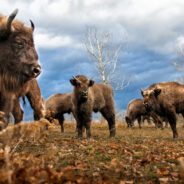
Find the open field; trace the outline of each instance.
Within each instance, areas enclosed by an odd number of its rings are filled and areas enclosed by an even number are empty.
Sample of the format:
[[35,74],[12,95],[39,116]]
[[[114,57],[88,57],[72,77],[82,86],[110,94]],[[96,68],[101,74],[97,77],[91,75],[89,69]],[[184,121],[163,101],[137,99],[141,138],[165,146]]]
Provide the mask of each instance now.
[[[184,159],[184,129],[181,123],[178,124],[179,139],[172,140],[172,133],[170,127],[163,130],[155,129],[153,125],[148,126],[144,124],[142,129],[135,128],[133,129],[127,129],[124,123],[116,123],[117,133],[116,138],[109,138],[109,133],[107,123],[92,123],[92,138],[80,140],[76,139],[75,127],[75,123],[68,122],[64,124],[65,128],[65,133],[60,133],[60,127],[56,125],[49,126],[49,130],[44,132],[36,132],[33,137],[28,135],[15,140],[7,145],[1,145],[0,156],[0,183],[33,183],[37,184],[52,183],[65,183],[69,184],[74,183],[89,183],[100,184],[104,183],[108,184],[112,183],[129,184],[136,183],[140,184],[149,183],[184,183],[184,172],[182,176],[182,169],[178,161]],[[39,133],[44,135],[38,135]]]

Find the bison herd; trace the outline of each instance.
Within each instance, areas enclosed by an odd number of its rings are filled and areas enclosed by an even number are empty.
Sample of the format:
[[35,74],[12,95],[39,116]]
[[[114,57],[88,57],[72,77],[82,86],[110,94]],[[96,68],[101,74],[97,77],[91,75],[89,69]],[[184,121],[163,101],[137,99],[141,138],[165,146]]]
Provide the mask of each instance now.
[[[64,113],[72,113],[77,123],[77,130],[79,139],[83,137],[83,129],[87,130],[85,135],[89,138],[91,135],[91,128],[92,112],[100,112],[107,121],[109,127],[110,137],[114,137],[116,133],[115,120],[115,108],[113,96],[113,90],[110,85],[97,83],[92,80],[82,75],[74,76],[69,80],[74,89],[71,93],[57,94],[51,95],[45,102],[43,99],[36,78],[41,72],[41,67],[38,62],[38,56],[34,46],[33,34],[34,30],[34,25],[31,20],[31,27],[27,27],[22,23],[14,19],[18,12],[16,9],[11,15],[7,17],[0,14],[0,110],[3,114],[0,120],[5,123],[0,128],[3,129],[8,125],[11,113],[13,115],[15,123],[20,123],[23,119],[23,111],[18,100],[22,97],[25,102],[25,97],[27,98],[34,112],[34,119],[46,118],[51,121],[53,118],[58,120],[60,124],[62,133],[64,130],[63,124],[64,120]],[[176,126],[176,114],[181,113],[184,117],[184,86],[176,82],[164,82],[151,85],[151,86],[146,89],[140,91],[144,99],[135,99],[129,102],[125,119],[128,127],[132,127],[135,120],[137,120],[141,129],[141,121],[152,119],[156,127],[163,127],[162,121],[169,122],[173,133],[174,139],[178,137]]]

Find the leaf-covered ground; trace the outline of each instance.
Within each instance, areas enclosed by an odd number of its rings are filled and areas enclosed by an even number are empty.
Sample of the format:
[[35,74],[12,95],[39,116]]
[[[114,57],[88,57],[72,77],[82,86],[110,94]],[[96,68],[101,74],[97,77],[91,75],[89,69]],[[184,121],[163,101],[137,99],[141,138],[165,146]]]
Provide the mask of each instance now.
[[36,184],[57,183],[55,184],[65,183],[69,184],[76,183],[86,183],[100,184],[104,183],[108,184],[113,183],[127,184],[162,183],[172,183],[170,184],[184,183],[184,171],[182,166],[184,154],[184,129],[181,124],[178,124],[179,139],[172,140],[172,133],[170,127],[163,130],[155,129],[153,125],[148,126],[145,124],[141,130],[137,127],[128,130],[123,123],[116,123],[117,134],[115,138],[109,138],[108,124],[92,123],[92,138],[88,139],[78,140],[75,131],[75,123],[65,123],[65,133],[61,133],[59,126],[50,126],[48,132],[37,139],[34,137],[21,139],[17,139],[14,143],[6,146],[0,150],[0,183],[17,183]]

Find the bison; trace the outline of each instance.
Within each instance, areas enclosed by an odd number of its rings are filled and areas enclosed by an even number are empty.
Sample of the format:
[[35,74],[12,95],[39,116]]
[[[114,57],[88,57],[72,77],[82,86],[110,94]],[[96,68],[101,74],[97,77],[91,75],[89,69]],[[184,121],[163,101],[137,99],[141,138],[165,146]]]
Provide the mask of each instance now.
[[141,93],[144,98],[144,104],[148,112],[153,111],[160,116],[167,119],[168,120],[172,130],[173,134],[173,138],[177,138],[178,136],[177,130],[176,127],[176,114],[180,113],[184,116],[184,85],[182,85],[176,82],[164,82],[160,83],[157,83],[152,85],[143,91],[141,89]]
[[22,23],[18,21],[14,20],[14,19],[18,12],[17,8],[9,17],[4,16],[0,14],[0,90],[1,102],[0,111],[6,112],[2,120],[6,122],[8,118],[9,114],[13,109],[14,101],[19,95],[23,89],[25,84],[30,80],[37,77],[41,72],[41,68],[38,62],[38,56],[34,46],[33,36],[34,26],[33,22],[31,20],[31,28],[27,27]]
[[64,132],[63,121],[64,123],[64,113],[69,113],[70,115],[71,111],[73,114],[73,106],[72,102],[71,93],[65,93],[63,94],[55,94],[49,97],[45,102],[45,118],[51,121],[53,118],[58,120],[61,127],[61,132]]
[[150,121],[150,116],[154,121],[154,122],[157,127],[157,123],[160,126],[162,126],[162,124],[160,120],[156,114],[152,112],[147,112],[146,108],[145,108],[143,99],[135,99],[131,100],[128,104],[127,110],[125,118],[126,122],[128,127],[132,127],[135,120],[137,119],[139,126],[140,129],[141,127],[141,120],[144,121],[144,119],[148,119],[146,120]]
[[127,110],[125,118],[126,122],[128,126],[129,127],[133,126],[133,122],[137,119],[139,126],[140,129],[141,127],[141,116],[147,115],[147,112],[143,104],[143,100],[141,99],[135,99],[131,100],[128,104]]
[[110,138],[115,136],[115,111],[113,95],[113,90],[111,86],[106,84],[95,83],[92,79],[88,79],[87,77],[82,75],[79,75],[75,77],[73,75],[73,79],[70,79],[71,84],[74,86],[72,93],[72,100],[74,111],[76,118],[78,129],[78,137],[81,138],[83,137],[83,127],[85,127],[86,131],[87,138],[90,138],[91,134],[90,125],[91,127],[92,112],[100,112],[108,122],[110,134]]

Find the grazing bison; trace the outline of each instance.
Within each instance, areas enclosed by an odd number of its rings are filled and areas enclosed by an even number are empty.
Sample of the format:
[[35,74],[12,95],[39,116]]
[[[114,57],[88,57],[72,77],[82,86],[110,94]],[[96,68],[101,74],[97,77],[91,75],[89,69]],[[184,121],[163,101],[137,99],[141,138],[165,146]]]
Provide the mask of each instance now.
[[19,95],[23,89],[25,84],[30,80],[37,77],[41,73],[41,68],[38,62],[38,56],[34,46],[33,36],[34,26],[33,22],[31,20],[31,28],[24,26],[24,24],[18,21],[15,21],[14,19],[18,11],[17,9],[8,17],[0,15],[0,90],[1,102],[0,111],[5,112],[5,116],[2,120],[6,122],[8,118],[9,114],[13,109],[14,101]]
[[139,126],[140,129],[141,127],[141,116],[147,115],[147,112],[143,104],[143,100],[141,99],[134,99],[128,103],[127,111],[126,114],[125,119],[127,123],[128,127],[132,127],[133,126],[133,122],[137,119]]
[[71,93],[66,93],[62,94],[55,94],[51,96],[46,100],[45,105],[45,118],[51,121],[54,117],[54,119],[58,119],[59,123],[61,127],[61,132],[64,132],[63,121],[64,123],[64,113],[69,113],[70,115],[71,111],[73,114],[73,106],[72,102]]
[[92,116],[92,112],[101,112],[101,113],[108,122],[110,134],[110,138],[115,136],[115,111],[113,95],[113,91],[112,87],[106,84],[102,84],[96,83],[92,80],[87,79],[84,75],[79,75],[75,77],[73,75],[73,79],[70,79],[71,84],[74,86],[72,94],[72,101],[77,122],[78,130],[78,137],[81,138],[83,133],[83,127],[85,127],[88,139],[91,135],[91,131],[90,129]]
[[145,108],[143,99],[134,99],[130,101],[128,105],[126,114],[125,119],[128,127],[132,127],[135,120],[137,119],[139,126],[140,129],[141,127],[141,120],[143,123],[145,119],[147,119],[149,123],[150,121],[150,116],[153,119],[156,127],[159,126],[163,127],[162,126],[162,121],[160,119],[155,113],[151,112],[147,112],[146,108]]
[[168,120],[172,130],[173,134],[173,138],[177,138],[178,136],[177,130],[176,127],[176,113],[180,113],[184,116],[184,85],[182,85],[176,82],[162,82],[164,83],[160,83],[154,84],[149,87],[143,91],[141,89],[141,93],[144,98],[144,104],[148,112],[153,111],[159,115],[160,116],[167,119]]

